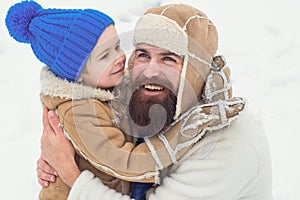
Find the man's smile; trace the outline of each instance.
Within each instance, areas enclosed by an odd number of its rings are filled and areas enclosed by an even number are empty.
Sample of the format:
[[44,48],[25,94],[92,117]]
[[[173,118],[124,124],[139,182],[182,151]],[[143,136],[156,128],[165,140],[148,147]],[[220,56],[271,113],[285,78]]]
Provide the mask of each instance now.
[[147,84],[143,86],[146,90],[153,91],[161,91],[165,88],[163,86],[155,84]]
[[141,87],[142,90],[145,95],[153,96],[154,95],[158,95],[164,92],[164,87],[161,85],[156,84],[152,83],[148,83],[150,84],[146,84]]

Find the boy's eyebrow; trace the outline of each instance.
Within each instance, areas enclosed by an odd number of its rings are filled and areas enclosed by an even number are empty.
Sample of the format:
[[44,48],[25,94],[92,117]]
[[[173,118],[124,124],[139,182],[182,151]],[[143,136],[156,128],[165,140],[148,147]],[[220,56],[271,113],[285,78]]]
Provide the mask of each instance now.
[[96,52],[95,58],[97,58],[101,57],[103,53],[108,51],[110,48],[107,48],[100,51],[101,52]]
[[122,42],[119,40],[117,40],[115,44],[116,45],[120,44]]
[[[108,46],[105,50],[104,48],[101,52],[96,52],[96,53],[95,57],[98,58],[101,56],[102,56],[103,53],[109,51],[112,47],[111,45],[109,48]],[[115,46],[120,44],[120,40],[118,40],[115,44]]]

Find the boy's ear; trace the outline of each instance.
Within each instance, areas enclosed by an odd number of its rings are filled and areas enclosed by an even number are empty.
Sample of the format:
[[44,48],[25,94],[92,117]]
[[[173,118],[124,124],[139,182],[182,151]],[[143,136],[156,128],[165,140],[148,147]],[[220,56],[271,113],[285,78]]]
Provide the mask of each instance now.
[[82,73],[78,78],[76,82],[81,83],[83,82],[83,78]]

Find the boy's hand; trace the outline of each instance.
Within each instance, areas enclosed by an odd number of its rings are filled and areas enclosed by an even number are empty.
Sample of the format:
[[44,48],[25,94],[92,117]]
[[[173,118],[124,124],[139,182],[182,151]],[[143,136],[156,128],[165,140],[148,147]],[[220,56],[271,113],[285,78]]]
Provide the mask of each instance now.
[[43,187],[48,187],[50,183],[51,182],[55,182],[56,178],[56,176],[58,176],[57,172],[42,158],[42,155],[37,161],[37,170],[38,180],[39,184]]
[[81,174],[76,164],[74,156],[75,156],[75,151],[69,140],[64,136],[63,128],[59,126],[59,119],[57,115],[56,115],[54,111],[50,111],[44,106],[43,115],[43,127],[44,125],[43,135],[41,141],[42,159],[48,163],[49,165],[53,167],[64,183],[71,187],[77,178]]

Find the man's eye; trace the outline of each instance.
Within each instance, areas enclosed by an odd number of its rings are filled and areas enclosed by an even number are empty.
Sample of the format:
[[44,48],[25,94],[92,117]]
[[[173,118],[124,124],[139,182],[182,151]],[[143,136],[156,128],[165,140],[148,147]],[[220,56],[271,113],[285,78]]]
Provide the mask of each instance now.
[[150,58],[150,56],[146,53],[140,53],[136,55],[136,59],[141,62],[147,62]]
[[169,61],[177,63],[176,59],[175,59],[171,57],[164,57],[165,62],[166,61]]
[[107,53],[103,55],[100,59],[100,60],[104,60],[104,59],[108,58],[109,54]]
[[120,46],[121,45],[117,45],[115,48],[116,51],[119,51],[121,49]]
[[140,53],[140,55],[139,53],[137,57],[139,58],[143,57],[141,58],[148,58],[150,56],[148,54],[144,53]]

